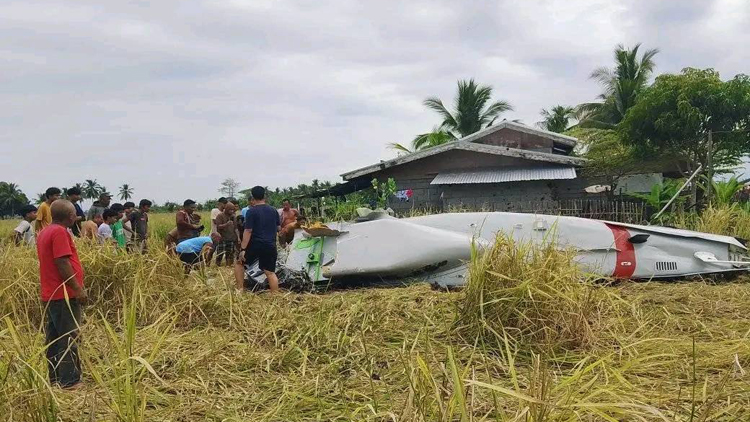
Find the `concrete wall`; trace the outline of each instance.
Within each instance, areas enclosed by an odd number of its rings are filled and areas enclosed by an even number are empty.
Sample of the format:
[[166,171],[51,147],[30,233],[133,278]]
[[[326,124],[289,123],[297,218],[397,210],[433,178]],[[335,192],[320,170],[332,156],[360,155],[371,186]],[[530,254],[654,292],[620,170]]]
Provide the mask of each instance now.
[[442,210],[442,204],[440,196],[442,192],[439,186],[429,185],[435,176],[426,178],[397,178],[396,181],[397,190],[412,190],[412,197],[408,202],[400,200],[394,197],[390,198],[389,202],[389,206],[399,213],[402,214],[416,208],[421,209],[429,209],[437,211]]
[[483,209],[499,211],[510,211],[523,202],[534,202],[549,201],[553,199],[551,184],[546,181],[529,181],[512,183],[492,184],[448,185],[442,187],[444,191],[444,207],[453,208]]
[[648,174],[640,174],[623,176],[618,182],[615,190],[616,194],[622,194],[635,192],[640,193],[650,192],[652,187],[652,186],[663,183],[663,175],[660,173],[650,173]]

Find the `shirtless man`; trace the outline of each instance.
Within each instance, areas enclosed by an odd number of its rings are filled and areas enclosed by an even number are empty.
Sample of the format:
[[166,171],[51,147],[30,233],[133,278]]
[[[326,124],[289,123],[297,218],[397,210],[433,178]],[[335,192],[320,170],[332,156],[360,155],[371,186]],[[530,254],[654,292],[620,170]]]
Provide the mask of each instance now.
[[280,223],[279,244],[283,247],[290,243],[294,235],[294,231],[297,227],[297,221],[300,216],[299,211],[291,207],[291,203],[289,199],[284,199],[283,204],[283,208],[279,211],[281,224]]

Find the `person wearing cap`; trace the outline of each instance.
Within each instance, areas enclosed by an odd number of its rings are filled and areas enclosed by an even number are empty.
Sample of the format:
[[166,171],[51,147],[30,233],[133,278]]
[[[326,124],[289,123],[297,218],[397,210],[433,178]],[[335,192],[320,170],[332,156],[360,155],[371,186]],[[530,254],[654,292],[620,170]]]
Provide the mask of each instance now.
[[14,230],[14,240],[16,245],[19,246],[23,243],[31,246],[35,245],[35,230],[32,224],[36,219],[37,213],[37,208],[32,205],[26,205],[19,210],[22,220]]
[[87,212],[86,216],[88,220],[93,220],[95,215],[101,215],[105,209],[108,209],[111,200],[111,196],[108,192],[104,192],[99,195],[99,199],[93,203]]

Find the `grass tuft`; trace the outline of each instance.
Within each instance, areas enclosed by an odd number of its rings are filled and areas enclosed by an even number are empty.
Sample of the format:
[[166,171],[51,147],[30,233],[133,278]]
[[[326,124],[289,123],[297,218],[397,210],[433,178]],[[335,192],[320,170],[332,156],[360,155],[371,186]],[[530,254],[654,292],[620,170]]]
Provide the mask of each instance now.
[[467,338],[480,337],[485,344],[492,344],[501,351],[506,338],[513,338],[516,346],[547,353],[584,348],[596,342],[596,329],[601,323],[601,315],[611,304],[608,296],[602,287],[595,284],[593,278],[585,275],[572,260],[574,255],[568,251],[556,249],[552,241],[536,247],[529,243],[518,244],[510,237],[499,234],[493,246],[482,253],[474,253],[464,300],[459,312],[458,327]]

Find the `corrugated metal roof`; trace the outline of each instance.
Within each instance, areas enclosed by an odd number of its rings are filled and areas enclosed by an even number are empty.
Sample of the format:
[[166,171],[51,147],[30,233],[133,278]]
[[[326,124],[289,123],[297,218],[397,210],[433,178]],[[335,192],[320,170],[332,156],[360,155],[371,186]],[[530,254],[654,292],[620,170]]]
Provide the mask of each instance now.
[[574,167],[538,167],[536,168],[516,168],[486,169],[440,172],[430,184],[435,185],[468,184],[480,184],[501,183],[521,181],[576,179],[576,172]]

